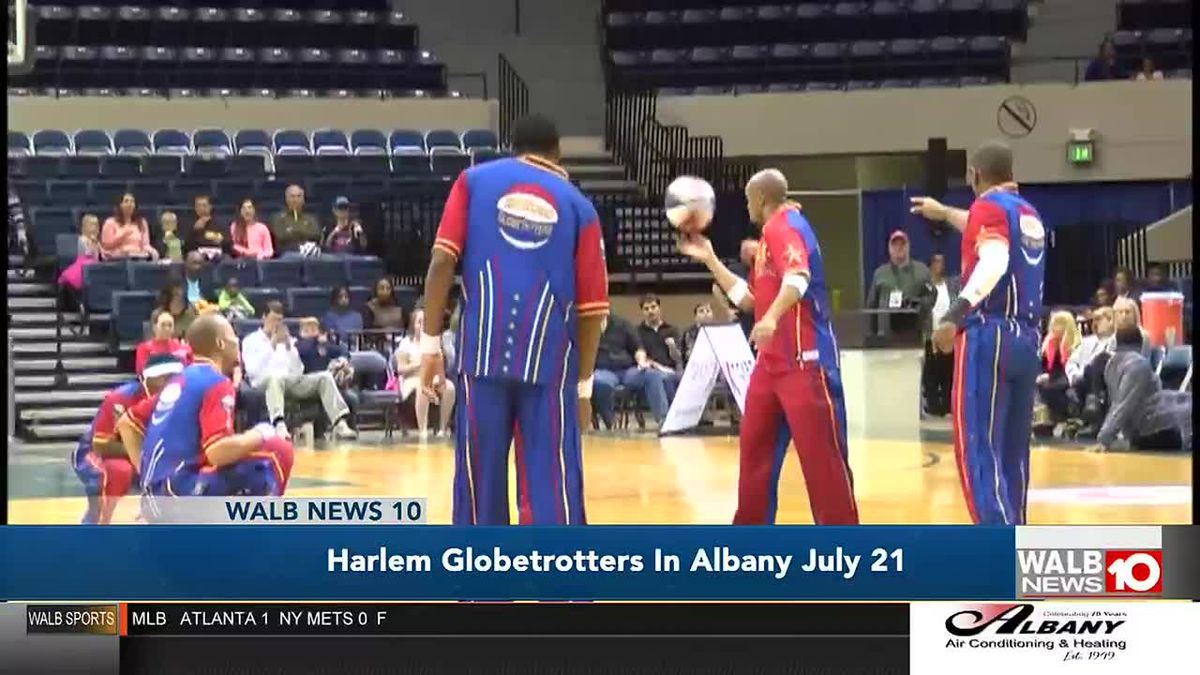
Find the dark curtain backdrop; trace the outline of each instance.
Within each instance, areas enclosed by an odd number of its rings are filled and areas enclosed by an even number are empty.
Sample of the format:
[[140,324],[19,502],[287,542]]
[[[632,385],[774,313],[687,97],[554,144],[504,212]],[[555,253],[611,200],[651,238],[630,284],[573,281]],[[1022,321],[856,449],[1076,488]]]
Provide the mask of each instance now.
[[[1191,181],[1156,181],[1152,182],[1046,184],[1023,184],[1021,194],[1037,208],[1051,235],[1044,298],[1046,304],[1085,304],[1101,280],[1109,276],[1115,263],[1117,244],[1123,237],[1192,203]],[[943,253],[952,272],[961,269],[961,236],[949,228],[933,228],[928,221],[909,213],[909,198],[923,194],[919,189],[864,191],[862,210],[864,279],[871,279],[875,268],[888,261],[887,238],[897,228],[909,234],[913,258],[927,262],[934,253]],[[942,201],[956,207],[967,208],[973,198],[968,187],[950,189]]]

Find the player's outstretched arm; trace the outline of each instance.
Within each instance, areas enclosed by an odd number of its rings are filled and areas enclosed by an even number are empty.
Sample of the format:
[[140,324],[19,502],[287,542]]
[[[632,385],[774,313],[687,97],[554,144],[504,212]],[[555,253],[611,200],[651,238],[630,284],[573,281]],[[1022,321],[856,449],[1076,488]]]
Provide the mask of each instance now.
[[744,311],[751,311],[754,307],[754,297],[746,281],[734,274],[716,255],[710,240],[700,235],[684,235],[678,241],[678,248],[681,253],[703,264],[713,274],[715,281],[733,304]]
[[968,219],[968,210],[947,206],[930,197],[921,196],[911,198],[910,212],[937,222],[946,222],[960,232],[965,229]]

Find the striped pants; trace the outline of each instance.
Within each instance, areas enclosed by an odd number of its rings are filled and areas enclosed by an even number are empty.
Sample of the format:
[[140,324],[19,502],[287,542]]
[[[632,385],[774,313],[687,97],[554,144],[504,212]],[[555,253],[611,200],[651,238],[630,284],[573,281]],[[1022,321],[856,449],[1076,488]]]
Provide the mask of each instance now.
[[1005,322],[989,320],[970,325],[959,333],[956,343],[952,409],[955,455],[969,512],[974,523],[989,525],[1020,525],[1026,522],[1026,497],[1028,489],[1032,412],[1036,390],[1035,380],[1039,372],[1037,329]]

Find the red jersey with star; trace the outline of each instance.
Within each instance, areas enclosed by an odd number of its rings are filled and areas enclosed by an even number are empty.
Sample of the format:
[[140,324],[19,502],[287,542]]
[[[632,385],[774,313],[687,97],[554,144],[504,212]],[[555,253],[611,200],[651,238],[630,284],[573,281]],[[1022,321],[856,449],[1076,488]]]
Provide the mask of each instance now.
[[822,256],[813,230],[797,204],[792,203],[779,210],[764,226],[751,275],[750,286],[755,299],[755,319],[760,321],[779,294],[785,275],[798,274],[807,277],[809,282],[804,297],[780,318],[773,338],[759,350],[759,360],[769,369],[775,371],[799,367],[813,367],[838,368],[837,348],[830,319],[831,314]]

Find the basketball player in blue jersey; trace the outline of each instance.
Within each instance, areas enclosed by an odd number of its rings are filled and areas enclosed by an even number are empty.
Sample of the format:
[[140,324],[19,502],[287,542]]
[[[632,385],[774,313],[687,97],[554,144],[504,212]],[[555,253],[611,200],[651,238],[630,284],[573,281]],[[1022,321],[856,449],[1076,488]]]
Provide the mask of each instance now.
[[521,524],[585,524],[580,418],[589,418],[592,377],[603,320],[609,308],[601,226],[594,207],[571,182],[559,164],[559,133],[548,119],[533,115],[515,124],[510,143],[515,157],[482,164],[462,172],[450,191],[436,237],[424,290],[425,334],[421,336],[421,385],[435,398],[444,379],[441,336],[446,307],[457,264],[462,264],[463,301],[459,348],[453,524],[509,524],[508,459],[510,446],[515,446],[519,519]]
[[1013,175],[1013,154],[1007,145],[995,141],[979,147],[969,162],[967,180],[977,197],[968,211],[948,207],[928,197],[912,198],[912,212],[933,220],[946,221],[962,233],[962,278],[966,280],[961,293],[934,332],[933,341],[939,350],[956,354],[952,406],[955,452],[968,508],[973,523],[995,525],[1023,525],[1026,519],[1032,415],[1039,364],[1038,351],[1047,234],[1037,211],[1019,193]]
[[277,496],[284,493],[293,462],[293,449],[290,442],[276,436],[272,425],[263,423],[244,433],[234,434],[234,404],[237,394],[229,377],[239,364],[238,339],[229,321],[218,314],[207,314],[197,318],[187,331],[187,341],[194,351],[194,362],[169,382],[157,396],[146,399],[127,412],[117,427],[132,458],[139,455],[143,491],[148,498],[143,504],[143,515],[154,518],[153,500],[157,497],[192,496]]
[[171,378],[183,370],[183,363],[177,358],[168,354],[155,354],[147,360],[140,379],[118,386],[106,394],[93,420],[72,454],[73,467],[84,486],[88,504],[82,524],[109,524],[119,499],[129,491],[137,475],[136,463],[132,460],[117,434],[117,421],[129,410],[146,398],[156,395]]

